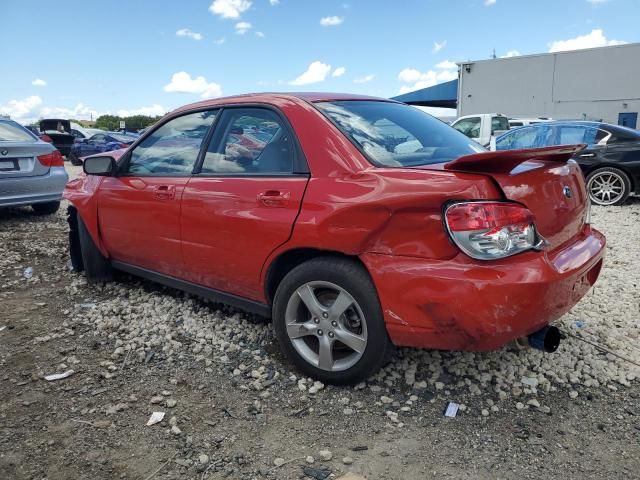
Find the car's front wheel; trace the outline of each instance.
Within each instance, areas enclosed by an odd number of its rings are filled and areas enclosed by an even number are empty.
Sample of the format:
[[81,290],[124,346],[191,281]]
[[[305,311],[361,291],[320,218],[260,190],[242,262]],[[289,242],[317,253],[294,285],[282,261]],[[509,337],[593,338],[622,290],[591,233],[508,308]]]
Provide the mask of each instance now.
[[35,213],[39,215],[48,215],[53,214],[57,212],[60,206],[61,202],[57,201],[50,202],[38,203],[31,205],[31,206]]
[[614,205],[615,206],[621,205],[625,202],[629,195],[631,190],[631,183],[629,178],[625,172],[616,168],[610,167],[604,167],[596,170],[589,174],[587,181],[587,190],[592,203],[599,205],[606,206]]
[[273,307],[274,326],[278,340],[288,358],[304,373],[327,383],[340,384],[353,384],[365,379],[377,371],[387,359],[392,348],[386,329],[375,287],[367,271],[355,261],[334,257],[320,257],[301,264],[286,275],[277,289]]

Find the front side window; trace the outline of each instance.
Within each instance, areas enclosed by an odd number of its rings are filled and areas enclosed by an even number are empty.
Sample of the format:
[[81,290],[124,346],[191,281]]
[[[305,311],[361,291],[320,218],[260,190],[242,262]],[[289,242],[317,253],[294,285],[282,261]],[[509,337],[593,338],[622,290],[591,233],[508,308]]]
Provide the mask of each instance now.
[[292,173],[295,151],[292,135],[287,127],[276,113],[268,109],[254,108],[233,108],[225,111],[203,161],[201,174],[281,174]]
[[16,123],[12,121],[0,121],[0,141],[13,142],[35,142],[36,140],[25,128]]
[[106,139],[105,135],[103,134],[99,134],[95,135],[89,139],[90,142],[96,144],[101,144],[105,143]]
[[480,136],[481,121],[480,117],[473,117],[460,120],[453,125],[452,124],[453,128],[464,134],[466,136],[470,138],[479,138]]
[[173,119],[164,124],[153,132],[134,148],[129,159],[126,173],[134,175],[157,175],[161,176],[182,175],[191,173],[197,160],[201,145],[209,130],[217,113],[217,109],[184,115]]
[[396,167],[406,167],[448,162],[462,156],[485,151],[485,149],[446,124],[426,113],[405,104],[380,101],[354,101],[320,102],[316,104],[324,114],[328,116],[339,129],[357,145],[372,163],[379,166]]
[[538,131],[538,129],[531,127],[523,127],[515,130],[500,137],[496,142],[496,150],[507,150],[533,148]]

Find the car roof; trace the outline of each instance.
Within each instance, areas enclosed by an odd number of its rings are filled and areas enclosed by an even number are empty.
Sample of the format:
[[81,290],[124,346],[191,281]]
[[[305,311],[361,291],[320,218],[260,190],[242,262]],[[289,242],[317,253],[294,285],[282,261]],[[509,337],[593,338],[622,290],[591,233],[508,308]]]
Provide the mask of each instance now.
[[210,99],[186,105],[178,108],[172,113],[199,108],[213,107],[230,103],[238,103],[242,102],[253,103],[270,103],[288,99],[314,103],[314,102],[331,101],[361,100],[374,101],[381,101],[393,103],[400,103],[393,100],[370,96],[354,94],[327,92],[266,92],[262,93],[253,93]]

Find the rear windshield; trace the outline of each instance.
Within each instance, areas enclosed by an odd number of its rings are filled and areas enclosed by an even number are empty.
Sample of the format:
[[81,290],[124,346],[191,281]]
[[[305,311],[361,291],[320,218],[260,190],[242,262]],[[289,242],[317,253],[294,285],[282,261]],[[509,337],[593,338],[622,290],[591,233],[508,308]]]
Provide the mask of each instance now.
[[123,135],[125,134],[111,134],[110,136],[116,140],[117,141],[123,143],[131,143],[135,141],[138,137]]
[[485,151],[482,147],[446,124],[424,112],[405,104],[377,101],[353,101],[320,102],[316,104],[333,122],[337,127],[355,143],[374,165],[389,167],[408,167],[447,162],[462,156]]
[[9,142],[33,142],[37,141],[31,133],[17,123],[10,121],[0,121],[0,141]]

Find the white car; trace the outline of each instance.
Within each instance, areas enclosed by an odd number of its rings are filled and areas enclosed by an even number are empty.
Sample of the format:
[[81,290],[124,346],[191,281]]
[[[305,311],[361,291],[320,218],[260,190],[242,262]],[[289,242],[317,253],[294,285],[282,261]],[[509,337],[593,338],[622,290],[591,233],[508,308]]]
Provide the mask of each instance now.
[[510,128],[516,128],[518,127],[532,125],[545,122],[552,121],[552,118],[539,117],[537,118],[510,118],[508,120]]
[[71,122],[71,132],[73,136],[77,139],[86,139],[98,133],[103,133],[103,130],[94,128],[86,128],[74,122]]
[[489,147],[497,136],[510,129],[508,117],[498,113],[487,113],[485,114],[466,115],[458,118],[451,126],[476,142],[485,147]]

